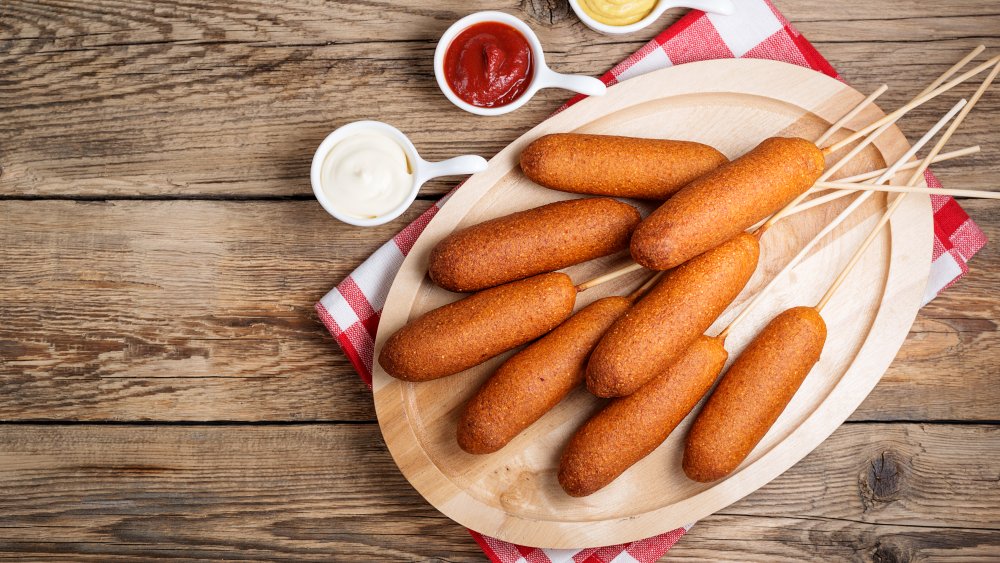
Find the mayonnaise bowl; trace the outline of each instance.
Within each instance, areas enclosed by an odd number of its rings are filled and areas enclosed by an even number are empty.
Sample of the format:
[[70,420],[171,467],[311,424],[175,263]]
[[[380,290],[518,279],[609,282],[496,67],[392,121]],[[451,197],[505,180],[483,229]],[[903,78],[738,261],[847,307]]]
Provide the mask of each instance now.
[[330,133],[317,148],[312,160],[310,178],[315,197],[326,211],[339,220],[355,226],[373,226],[386,223],[400,216],[414,201],[422,184],[435,177],[471,174],[485,170],[488,162],[481,156],[465,155],[438,162],[423,161],[408,137],[394,127],[382,122],[366,120],[349,123]]

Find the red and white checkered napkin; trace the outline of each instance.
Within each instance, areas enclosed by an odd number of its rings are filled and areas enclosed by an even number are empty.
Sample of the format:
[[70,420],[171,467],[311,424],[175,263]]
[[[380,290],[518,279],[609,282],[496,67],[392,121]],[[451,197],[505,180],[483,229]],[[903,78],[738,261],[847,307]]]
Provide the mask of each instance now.
[[[735,14],[728,16],[708,15],[699,11],[692,11],[603,76],[602,80],[609,85],[658,69],[694,61],[735,57],[779,60],[810,68],[839,79],[839,75],[803,36],[795,30],[768,0],[738,0]],[[319,317],[335,338],[366,384],[370,386],[374,338],[386,294],[404,258],[421,232],[438,210],[442,199],[378,250],[316,305]],[[554,550],[519,546],[469,531],[491,560],[503,563],[603,563],[646,562],[658,560],[688,529],[680,528],[661,535],[627,544],[576,550]],[[967,273],[967,262],[986,242],[986,236],[951,197],[932,196],[935,224],[933,263],[925,303]],[[929,186],[940,187],[940,183],[928,172],[927,179]]]

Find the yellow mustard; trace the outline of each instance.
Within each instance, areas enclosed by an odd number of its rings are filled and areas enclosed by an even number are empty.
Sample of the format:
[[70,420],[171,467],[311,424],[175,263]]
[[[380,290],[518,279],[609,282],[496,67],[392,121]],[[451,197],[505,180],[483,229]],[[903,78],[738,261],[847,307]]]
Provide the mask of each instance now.
[[605,25],[622,26],[638,22],[650,13],[655,6],[657,0],[578,0],[580,7],[593,19]]

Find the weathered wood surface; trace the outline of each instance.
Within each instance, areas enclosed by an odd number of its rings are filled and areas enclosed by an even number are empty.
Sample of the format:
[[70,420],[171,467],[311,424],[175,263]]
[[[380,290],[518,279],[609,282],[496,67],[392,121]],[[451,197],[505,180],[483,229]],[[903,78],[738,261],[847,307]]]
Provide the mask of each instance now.
[[[100,0],[67,6],[59,2],[5,2],[0,23],[0,168],[0,195],[137,195],[188,197],[195,195],[309,195],[308,166],[313,150],[330,129],[363,117],[385,120],[406,131],[426,158],[438,159],[469,152],[490,156],[549,114],[568,98],[565,92],[547,89],[523,109],[499,119],[484,119],[455,109],[440,93],[432,75],[432,55],[438,37],[455,19],[475,9],[502,9],[526,18],[537,30],[555,69],[601,74],[665,27],[677,14],[665,16],[662,24],[623,38],[600,35],[584,27],[564,2],[536,0],[471,4],[467,2],[319,3],[306,0],[233,4],[225,1],[125,3]],[[836,8],[821,0],[785,1],[779,6],[853,86],[867,92],[886,81],[892,88],[879,103],[896,108],[973,46],[1000,47],[1000,14],[989,1],[925,2],[840,2]],[[989,148],[954,175],[955,186],[989,188],[1000,172],[992,127],[1000,116],[1000,100],[990,95],[954,142],[956,147],[980,143]],[[920,134],[953,102],[942,100],[919,109],[902,123],[909,135]],[[438,181],[426,186],[424,194],[443,194],[454,182]]]
[[[349,229],[327,218],[309,197],[308,162],[318,141],[338,124],[361,118],[385,119],[409,133],[424,156],[434,160],[472,151],[489,157],[562,104],[565,92],[544,91],[526,107],[501,119],[474,118],[448,105],[432,80],[431,57],[437,37],[453,20],[475,9],[501,9],[525,17],[538,32],[554,67],[571,72],[602,73],[677,17],[627,38],[602,36],[583,28],[564,2],[312,2],[67,2],[12,0],[0,4],[0,201],[0,272],[0,558],[118,560],[158,559],[483,560],[467,533],[430,508],[402,479],[381,443],[368,395],[313,315],[311,303],[428,203],[392,224],[371,230]],[[899,356],[871,397],[834,436],[780,479],[695,527],[669,554],[669,560],[995,560],[1000,558],[996,362],[1000,255],[994,242],[971,263],[971,275],[923,310]],[[778,0],[779,7],[855,87],[865,92],[888,82],[883,108],[896,107],[977,43],[1000,48],[1000,11],[988,0],[950,2]],[[982,154],[937,169],[947,186],[996,189],[1000,100],[993,92],[981,102],[951,146],[984,145]],[[912,139],[935,120],[959,93],[914,111],[901,125]],[[995,204],[964,202],[993,240],[1000,238],[1000,218]],[[428,199],[451,188],[453,181],[436,181],[423,190]],[[207,420],[235,421],[221,426],[174,423]],[[116,201],[29,201],[109,198]]]
[[[257,559],[345,560],[393,559],[471,561],[482,557],[463,529],[433,510],[406,484],[385,450],[375,425],[216,426],[10,426],[0,429],[0,532],[0,551],[30,559],[78,554],[85,558],[187,557]],[[718,515],[702,520],[670,554],[671,559],[727,557],[741,561],[872,559],[890,562],[948,556],[987,559],[1000,553],[995,511],[1000,499],[1000,431],[990,425],[845,424],[828,441],[780,478]]]
[[[0,396],[0,420],[374,420],[370,396],[313,313],[311,305],[394,231],[392,225],[363,232],[331,221],[314,201],[288,202],[142,201],[88,202],[62,201],[0,201],[0,262],[6,265],[0,284]],[[922,311],[895,363],[853,420],[996,420],[1000,391],[994,381],[1000,305],[993,294],[1000,285],[1000,250],[990,245],[972,262],[972,274]],[[978,218],[991,238],[1000,239],[1000,208],[990,201],[967,201],[968,211]],[[420,201],[406,217],[410,218],[429,205]]]
[[[41,201],[0,201],[0,261],[5,265],[0,290],[0,419],[167,420],[374,420],[370,396],[313,312],[313,303],[396,231],[394,225],[367,230],[348,228],[330,219],[315,201],[293,202],[124,201],[105,202]],[[429,204],[419,202],[403,218],[410,221]]]

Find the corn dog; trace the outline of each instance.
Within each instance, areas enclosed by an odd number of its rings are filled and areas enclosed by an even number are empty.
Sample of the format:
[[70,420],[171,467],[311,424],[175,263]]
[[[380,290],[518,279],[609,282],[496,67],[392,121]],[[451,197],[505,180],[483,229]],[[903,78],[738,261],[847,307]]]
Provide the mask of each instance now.
[[645,457],[661,444],[696,405],[709,389],[723,368],[728,355],[720,339],[701,336],[692,343],[676,361],[633,394],[613,401],[583,425],[573,436],[561,456],[558,478],[561,486],[569,495],[578,497],[589,495],[606,486],[637,462]]
[[575,314],[554,330],[507,360],[467,404],[458,422],[457,439],[461,448],[469,453],[480,454],[495,452],[550,410],[583,381],[587,359],[594,346],[610,325],[627,310],[631,303],[628,298],[613,296],[595,301]]
[[563,133],[546,135],[535,140],[521,153],[520,162],[522,170],[529,179],[547,188],[574,193],[643,199],[665,200],[692,180],[729,161],[722,153],[710,146],[695,142],[584,134]]
[[632,232],[640,220],[639,212],[632,206],[610,198],[585,198],[558,202],[490,220],[453,233],[439,242],[431,252],[428,268],[429,277],[439,286],[449,290],[462,292],[475,291],[541,273],[556,270],[626,249]]
[[695,420],[687,438],[682,469],[691,480],[706,482],[717,480],[734,471],[760,441],[781,414],[807,375],[818,360],[826,340],[826,324],[815,307],[796,307],[785,311],[774,318],[733,363]]
[[576,296],[576,289],[569,277],[561,273],[548,273],[485,290],[430,311],[406,324],[387,340],[379,355],[379,363],[388,374],[399,379],[416,382],[432,380],[459,372],[477,365],[490,358],[539,337],[557,326],[572,313]]
[[640,223],[633,235],[630,246],[633,259],[644,267],[656,270],[670,269],[723,243],[775,212],[811,187],[824,170],[824,155],[813,143],[799,138],[776,138],[769,138],[741,157],[698,178],[683,188]]
[[754,235],[742,234],[667,273],[657,285],[611,327],[594,350],[587,367],[587,386],[590,391],[601,398],[629,395],[666,368],[696,339],[706,331],[741,291],[755,270],[759,255],[759,243]]

